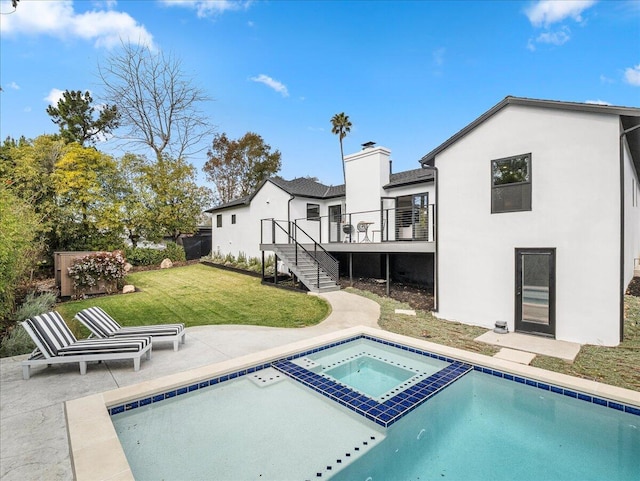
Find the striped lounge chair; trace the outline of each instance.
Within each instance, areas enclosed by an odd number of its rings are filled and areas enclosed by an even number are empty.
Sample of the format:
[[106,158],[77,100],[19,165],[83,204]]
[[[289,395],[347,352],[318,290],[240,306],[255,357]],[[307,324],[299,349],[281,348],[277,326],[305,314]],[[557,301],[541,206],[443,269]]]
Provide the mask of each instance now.
[[153,325],[129,327],[123,327],[100,307],[91,307],[78,312],[75,317],[79,321],[91,331],[92,335],[98,338],[113,339],[128,337],[149,336],[154,344],[161,342],[173,342],[174,351],[178,351],[180,342],[184,344],[186,332],[183,323],[175,324]]
[[139,371],[142,354],[146,354],[146,358],[150,360],[152,346],[150,337],[140,336],[136,338],[116,339],[91,339],[77,340],[59,313],[53,311],[48,313],[30,318],[22,322],[22,326],[37,346],[28,359],[22,362],[23,376],[25,380],[29,379],[31,366],[38,365],[48,365],[60,363],[79,363],[81,374],[86,374],[88,361],[134,359],[134,371]]

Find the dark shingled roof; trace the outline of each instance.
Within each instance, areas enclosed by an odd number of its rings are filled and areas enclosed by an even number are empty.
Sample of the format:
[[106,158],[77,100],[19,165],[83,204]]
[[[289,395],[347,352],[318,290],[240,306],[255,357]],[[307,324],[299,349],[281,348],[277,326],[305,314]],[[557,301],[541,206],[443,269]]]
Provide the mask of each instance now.
[[269,180],[289,194],[298,196],[323,199],[337,197],[345,195],[345,185],[333,186],[327,186],[309,178],[296,178],[290,181],[288,181],[279,177],[270,178]]
[[244,205],[249,205],[256,193],[261,189],[265,182],[271,182],[289,194],[296,196],[321,199],[326,199],[345,196],[345,185],[333,186],[327,186],[309,178],[297,178],[289,181],[278,177],[272,177],[263,182],[252,195],[233,200],[229,202],[224,203],[206,211],[210,213]]
[[433,171],[421,168],[407,171],[391,174],[389,183],[384,186],[385,189],[418,183],[433,181],[434,177]]
[[223,210],[229,208],[235,207],[243,205],[249,205],[252,196],[246,196],[241,198],[240,198],[224,203],[212,208],[205,211],[205,212],[210,213]]

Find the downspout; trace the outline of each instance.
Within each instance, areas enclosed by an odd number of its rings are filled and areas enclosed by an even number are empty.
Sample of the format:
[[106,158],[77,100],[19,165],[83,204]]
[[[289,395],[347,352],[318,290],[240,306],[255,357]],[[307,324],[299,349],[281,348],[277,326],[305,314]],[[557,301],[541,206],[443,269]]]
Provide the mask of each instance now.
[[291,241],[291,235],[292,237],[291,228],[291,214],[290,209],[291,202],[295,197],[295,195],[291,194],[290,193],[290,198],[288,201],[287,214],[287,218],[289,234],[289,244]]
[[624,203],[625,199],[624,182],[625,184],[624,169],[624,140],[627,134],[639,128],[640,128],[640,124],[622,131],[620,135],[619,146],[620,189],[620,295],[620,330],[619,341],[622,342],[624,337],[624,304],[625,280],[624,276],[625,246],[625,229],[624,225],[625,217],[625,208]]
[[422,164],[422,168],[434,171],[435,199],[434,213],[435,215],[435,231],[434,242],[435,246],[434,253],[434,305],[432,311],[434,312],[438,312],[439,289],[439,264],[438,247],[439,225],[439,214],[438,216],[439,198],[438,173],[437,167]]

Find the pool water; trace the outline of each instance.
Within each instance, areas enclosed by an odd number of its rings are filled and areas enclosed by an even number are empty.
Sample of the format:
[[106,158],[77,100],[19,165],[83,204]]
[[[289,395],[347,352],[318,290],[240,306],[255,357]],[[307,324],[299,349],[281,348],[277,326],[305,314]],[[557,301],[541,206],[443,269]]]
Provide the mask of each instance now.
[[[336,403],[331,403],[294,381],[284,378],[261,386],[246,376],[111,416],[136,481],[174,480],[178,481],[217,480],[227,481],[258,480],[282,481],[316,479],[320,471],[327,480],[331,474],[377,445],[385,436],[381,428],[340,408]],[[274,379],[273,369],[260,371],[260,376]]]
[[339,381],[373,397],[378,397],[391,390],[414,376],[414,372],[402,368],[365,355],[334,368],[325,371],[325,374]]
[[640,480],[640,411],[603,400],[541,383],[477,367],[410,348],[360,337],[260,366],[111,408],[112,420],[136,480],[294,480],[331,479],[335,481],[485,480]]
[[315,353],[293,362],[321,375],[335,380],[368,396],[378,400],[384,400],[403,390],[436,373],[450,364],[444,361],[405,351],[367,339],[359,339],[351,342]]
[[483,373],[472,372],[457,381],[388,429],[385,441],[333,477],[332,481],[449,480],[531,480],[578,481],[597,480],[640,481],[640,417],[513,382],[508,382]]

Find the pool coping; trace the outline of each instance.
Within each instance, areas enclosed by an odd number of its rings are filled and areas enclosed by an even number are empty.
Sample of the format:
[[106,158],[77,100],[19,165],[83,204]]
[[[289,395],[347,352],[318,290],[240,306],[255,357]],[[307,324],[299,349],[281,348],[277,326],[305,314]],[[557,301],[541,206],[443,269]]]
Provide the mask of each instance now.
[[361,335],[369,336],[454,359],[474,366],[474,370],[501,377],[505,375],[512,377],[514,381],[526,384],[536,383],[542,389],[552,386],[563,389],[562,394],[582,399],[585,394],[594,399],[614,401],[610,407],[625,406],[640,410],[640,392],[634,391],[562,374],[458,349],[365,326],[357,326],[217,363],[65,402],[65,412],[72,468],[76,480],[102,480],[116,481],[135,480],[112,422],[108,408],[202,382],[206,380],[249,369],[257,365],[263,365],[319,347]]

